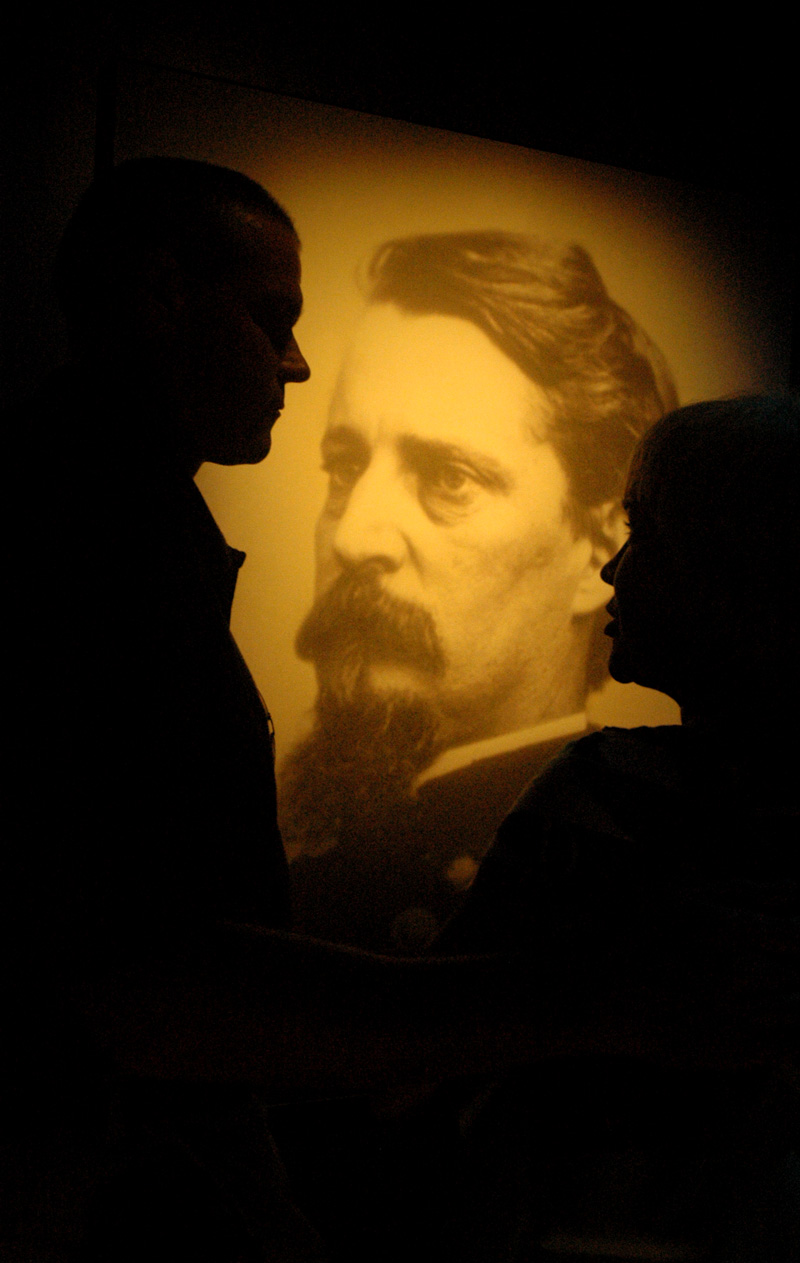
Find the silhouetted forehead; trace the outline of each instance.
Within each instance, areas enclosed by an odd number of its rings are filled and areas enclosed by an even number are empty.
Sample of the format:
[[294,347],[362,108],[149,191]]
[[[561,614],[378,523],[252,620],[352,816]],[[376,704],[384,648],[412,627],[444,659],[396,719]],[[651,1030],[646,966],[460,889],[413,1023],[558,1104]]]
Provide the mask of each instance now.
[[676,463],[676,457],[681,447],[679,435],[666,417],[659,420],[641,439],[632,457],[629,474],[629,483],[636,483],[640,490],[639,495],[651,495],[656,486],[677,476],[680,457]]
[[683,566],[705,557],[706,545],[717,515],[713,506],[717,496],[717,481],[725,478],[725,469],[720,467],[718,446],[713,435],[705,436],[683,425],[681,411],[662,418],[642,440],[634,456],[623,503],[633,529],[646,527],[649,533],[656,535],[665,549]]
[[302,308],[301,273],[299,242],[294,232],[277,220],[253,215],[245,219],[239,217],[230,225],[231,243],[234,249],[230,278],[254,295],[258,294],[279,306],[282,314],[293,324],[299,317]]

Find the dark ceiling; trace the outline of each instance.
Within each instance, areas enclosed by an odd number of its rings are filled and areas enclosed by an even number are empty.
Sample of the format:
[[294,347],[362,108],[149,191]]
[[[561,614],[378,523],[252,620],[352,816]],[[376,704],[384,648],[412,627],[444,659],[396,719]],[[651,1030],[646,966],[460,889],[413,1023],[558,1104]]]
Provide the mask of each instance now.
[[249,81],[303,97],[665,175],[731,186],[786,188],[795,159],[798,108],[791,64],[792,36],[774,31],[666,32],[652,19],[579,16],[571,5],[561,19],[528,6],[516,19],[438,19],[401,11],[348,19],[340,9],[312,19],[305,11],[273,17],[194,15],[189,23],[161,13],[155,22],[137,17],[117,23],[113,32],[120,48]]
[[335,6],[314,17],[305,9],[274,11],[218,5],[215,14],[193,6],[72,5],[63,16],[47,14],[24,39],[32,61],[72,56],[89,64],[115,55],[132,56],[313,99],[702,183],[785,192],[794,179],[797,120],[793,37],[789,31],[728,28],[688,30],[676,14],[609,18],[608,12],[578,15],[572,5],[560,16],[552,5],[546,14],[530,6],[513,19],[485,10],[479,16],[452,18],[401,10],[354,16]]
[[[476,16],[453,18],[401,10],[354,16],[333,7],[314,17],[305,9],[239,12],[220,3],[213,15],[198,7],[71,4],[62,14],[29,8],[27,25],[9,38],[5,82],[9,97],[10,228],[24,238],[29,222],[49,220],[38,251],[46,251],[60,232],[64,202],[73,202],[90,174],[98,67],[131,58],[302,97],[738,192],[761,206],[768,219],[797,240],[797,110],[795,37],[788,29],[766,28],[687,29],[676,14],[578,15],[571,5],[563,14],[529,7],[513,20],[497,6]],[[19,299],[14,316],[15,342],[20,342]]]

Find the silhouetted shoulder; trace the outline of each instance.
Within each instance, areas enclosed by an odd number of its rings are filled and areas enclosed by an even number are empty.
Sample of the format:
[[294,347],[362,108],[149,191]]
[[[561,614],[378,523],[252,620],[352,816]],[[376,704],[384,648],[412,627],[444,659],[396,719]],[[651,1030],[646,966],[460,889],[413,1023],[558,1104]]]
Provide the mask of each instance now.
[[542,950],[552,957],[556,943],[573,958],[585,952],[587,960],[617,957],[626,939],[632,960],[652,937],[651,929],[689,906],[728,910],[734,917],[745,904],[759,917],[776,899],[785,916],[797,902],[797,849],[792,840],[797,817],[777,799],[772,803],[760,782],[740,778],[706,734],[679,727],[601,730],[569,745],[527,789],[501,827],[461,910],[442,934],[441,950]]
[[556,820],[565,827],[575,827],[615,836],[627,836],[625,811],[620,812],[621,800],[631,793],[656,799],[685,792],[687,777],[687,744],[680,727],[665,726],[657,728],[618,729],[607,728],[570,743],[524,791],[501,830],[502,835],[518,832],[527,817]]

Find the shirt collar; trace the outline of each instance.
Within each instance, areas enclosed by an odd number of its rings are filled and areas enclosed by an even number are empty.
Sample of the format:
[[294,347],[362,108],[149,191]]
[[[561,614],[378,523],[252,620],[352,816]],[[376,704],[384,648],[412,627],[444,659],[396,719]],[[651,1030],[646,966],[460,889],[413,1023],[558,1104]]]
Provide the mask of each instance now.
[[415,784],[415,789],[430,780],[460,769],[478,761],[517,750],[522,748],[576,735],[584,732],[587,726],[586,712],[577,712],[538,725],[451,748],[445,751],[420,775]]
[[192,480],[188,488],[189,509],[193,520],[195,545],[202,553],[206,570],[217,594],[223,614],[229,623],[238,573],[246,557],[245,553],[228,545],[196,484]]

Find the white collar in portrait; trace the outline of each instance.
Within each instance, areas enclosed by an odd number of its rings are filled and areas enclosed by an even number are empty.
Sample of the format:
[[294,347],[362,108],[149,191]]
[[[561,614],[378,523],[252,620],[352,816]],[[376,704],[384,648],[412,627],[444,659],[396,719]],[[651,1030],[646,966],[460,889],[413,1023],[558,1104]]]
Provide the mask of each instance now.
[[415,789],[431,780],[458,770],[478,761],[514,751],[518,749],[584,733],[587,726],[586,712],[577,712],[538,725],[451,748],[445,751],[420,775],[415,784]]

